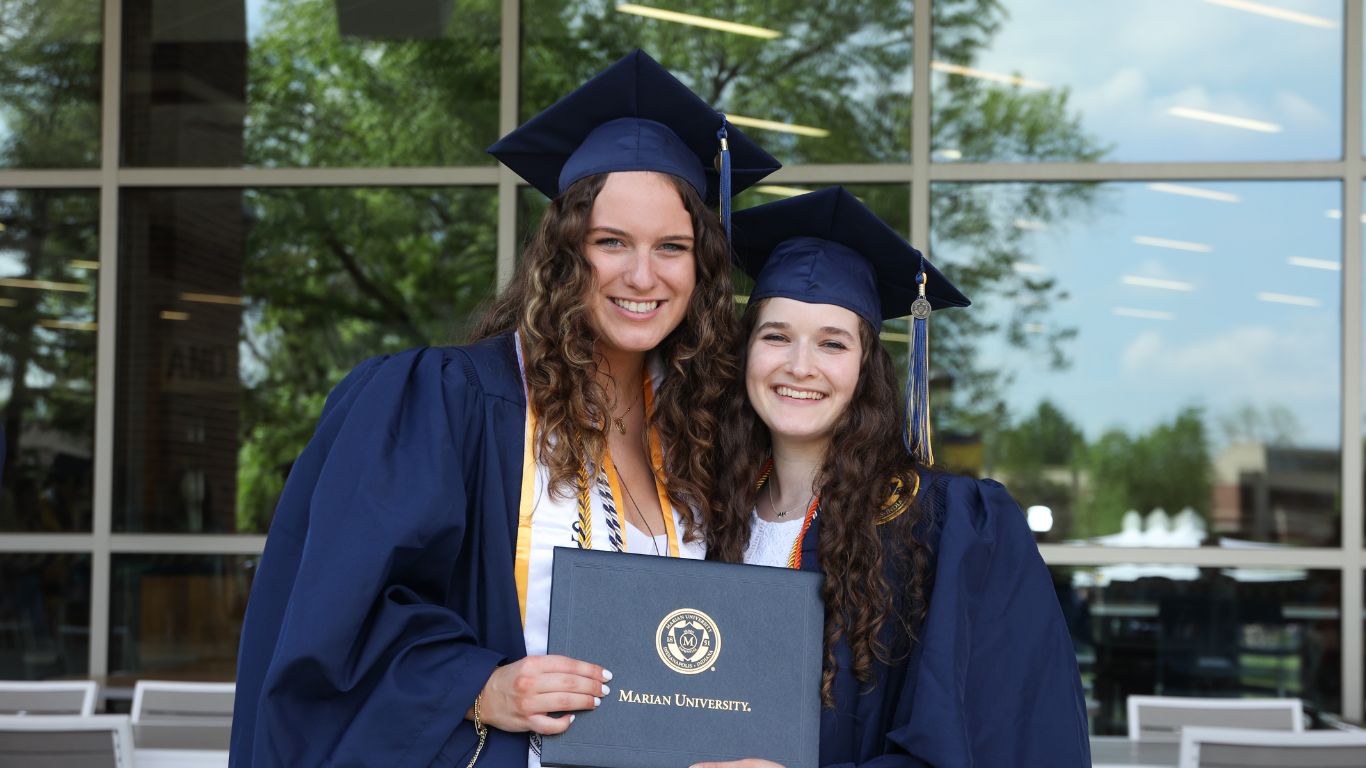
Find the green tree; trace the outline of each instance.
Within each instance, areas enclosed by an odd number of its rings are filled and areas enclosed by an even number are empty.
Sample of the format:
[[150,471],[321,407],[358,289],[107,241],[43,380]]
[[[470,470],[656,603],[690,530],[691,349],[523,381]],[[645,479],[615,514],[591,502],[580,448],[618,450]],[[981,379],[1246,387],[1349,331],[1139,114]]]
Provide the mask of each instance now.
[[100,155],[101,53],[101,18],[99,4],[84,0],[0,0],[0,167],[35,168],[73,168],[98,166]]
[[[250,222],[244,257],[243,402],[236,520],[239,530],[264,530],[290,465],[311,434],[326,393],[353,365],[370,356],[418,345],[462,341],[478,305],[490,296],[495,282],[496,196],[491,188],[248,189],[243,198]],[[267,3],[262,34],[251,43],[245,164],[267,166],[379,165],[384,166],[491,163],[483,149],[497,137],[498,65],[498,5],[490,0],[462,4],[441,38],[416,40],[369,40],[343,37],[330,1],[280,2]]]
[[[7,446],[4,496],[0,498],[0,530],[89,530],[94,411],[95,305],[98,215],[98,195],[66,190],[38,189],[0,192],[0,257],[8,283],[0,287],[0,396]],[[100,14],[88,2],[9,0],[0,3],[0,167],[37,168],[79,168],[99,164],[100,50]]]
[[1199,408],[1189,407],[1180,411],[1170,423],[1159,424],[1146,434],[1131,436],[1118,429],[1108,431],[1087,449],[1086,465],[1089,475],[1089,491],[1079,504],[1086,512],[1080,518],[1091,527],[1083,536],[1119,531],[1122,515],[1131,508],[1145,513],[1160,506],[1171,514],[1189,506],[1208,519],[1211,508],[1213,475],[1203,411]]
[[[322,392],[365,354],[460,336],[452,330],[492,288],[494,196],[469,192],[459,201],[446,191],[368,189],[354,192],[248,192],[247,203],[253,222],[247,243],[243,434],[238,505],[239,527],[260,528],[284,472],[313,425],[299,413],[316,413]],[[529,117],[629,50],[642,46],[722,111],[829,129],[824,137],[745,129],[786,162],[904,162],[909,159],[911,6],[906,0],[799,3],[770,0],[737,7],[717,0],[697,0],[678,10],[782,30],[777,40],[761,40],[630,16],[605,0],[566,3],[530,0],[522,8],[521,116]],[[481,150],[495,138],[499,67],[497,6],[489,0],[461,5],[442,39],[396,41],[347,40],[338,34],[330,1],[269,2],[261,34],[251,44],[245,163],[272,166],[365,164],[392,165],[489,162]],[[1048,281],[1022,281],[1011,268],[1021,249],[1002,204],[1020,206],[1015,216],[1056,217],[1088,198],[1085,189],[1039,186],[1016,201],[989,201],[962,194],[935,209],[942,231],[973,248],[974,258],[955,278],[969,292],[991,288],[1042,311],[1057,292]],[[993,146],[1051,147],[1073,159],[1090,159],[1098,153],[1067,111],[1066,94],[1040,95],[953,82],[942,99],[969,99],[974,106],[953,115],[954,124],[985,152]],[[946,313],[935,329],[936,364],[953,377],[955,389],[989,394],[992,374],[972,356],[977,334],[1003,330],[1016,343],[1033,343],[1015,321],[1001,330],[971,319],[967,313]],[[952,55],[969,58],[984,45],[1004,12],[994,0],[937,3],[937,35],[968,25]],[[904,187],[867,188],[866,201],[904,229],[908,207]],[[947,410],[991,421],[1004,413],[998,397],[954,395]]]
[[[906,162],[909,154],[912,3],[902,0],[795,3],[772,0],[738,6],[713,0],[694,0],[677,9],[782,31],[778,39],[762,40],[638,18],[616,11],[616,2],[528,0],[523,9],[522,117],[527,118],[630,49],[642,46],[720,110],[831,129],[830,136],[814,137],[745,129],[784,162]],[[938,185],[931,200],[935,248],[965,255],[949,268],[954,282],[975,300],[995,300],[1013,310],[1005,322],[989,322],[979,313],[950,311],[934,316],[932,334],[937,428],[959,433],[993,435],[1008,418],[1000,393],[1010,383],[1000,370],[978,359],[977,350],[983,337],[1002,333],[1010,344],[1035,351],[1059,369],[1068,366],[1066,347],[1076,330],[1047,322],[1050,304],[1068,297],[1052,278],[1019,274],[1013,264],[1029,259],[1023,233],[1012,222],[1022,218],[1047,223],[1085,214],[1097,195],[1095,184]],[[1093,161],[1102,158],[1108,149],[1086,133],[1065,89],[1032,91],[952,75],[933,94],[934,145],[957,148],[967,160]],[[958,64],[972,65],[1007,18],[1000,0],[938,0],[934,5],[935,58]],[[904,231],[907,208],[903,189],[870,187],[861,193],[872,208]],[[924,248],[929,233],[911,233],[911,240]]]
[[1049,507],[1055,516],[1054,531],[1074,533],[1073,511],[1080,480],[1081,459],[1086,449],[1084,436],[1059,408],[1048,400],[1042,400],[1032,415],[1001,431],[991,443],[988,464],[990,474],[1009,483],[1012,495],[1024,506],[1041,505]]

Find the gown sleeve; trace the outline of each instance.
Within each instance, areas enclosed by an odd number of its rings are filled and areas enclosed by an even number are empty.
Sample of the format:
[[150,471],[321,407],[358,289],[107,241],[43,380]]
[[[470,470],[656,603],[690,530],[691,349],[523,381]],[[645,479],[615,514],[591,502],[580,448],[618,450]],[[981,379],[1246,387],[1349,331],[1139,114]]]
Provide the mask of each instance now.
[[916,679],[906,690],[911,696],[908,722],[887,736],[907,753],[910,765],[949,767],[1017,766],[1080,767],[1091,765],[1085,704],[1073,647],[1047,570],[1019,507],[1000,483],[953,476],[942,487],[942,518],[933,589],[911,671]]
[[475,559],[467,530],[475,525],[467,478],[478,457],[482,428],[479,394],[446,350],[422,349],[363,363],[331,393],[314,437],[292,469],[276,513],[254,585],[242,635],[231,760],[233,766],[431,765],[460,729],[474,731],[462,717],[496,665],[508,656],[480,645],[477,622],[451,608],[482,585],[453,577],[460,561]]

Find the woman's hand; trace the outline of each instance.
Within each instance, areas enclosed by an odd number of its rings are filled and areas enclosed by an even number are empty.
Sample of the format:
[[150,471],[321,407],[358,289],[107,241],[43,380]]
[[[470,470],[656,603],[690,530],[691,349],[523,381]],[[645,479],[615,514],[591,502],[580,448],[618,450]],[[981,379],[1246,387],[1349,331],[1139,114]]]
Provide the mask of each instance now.
[[783,765],[775,763],[771,760],[761,760],[757,757],[747,757],[742,760],[732,760],[727,763],[695,763],[689,768],[783,768]]
[[[510,732],[532,731],[545,735],[562,733],[574,718],[571,713],[552,718],[549,713],[594,709],[609,692],[606,682],[611,679],[611,673],[600,666],[562,656],[549,655],[527,657],[494,670],[483,689],[480,701],[480,719],[483,724]],[[466,715],[466,719],[473,719],[472,708]]]

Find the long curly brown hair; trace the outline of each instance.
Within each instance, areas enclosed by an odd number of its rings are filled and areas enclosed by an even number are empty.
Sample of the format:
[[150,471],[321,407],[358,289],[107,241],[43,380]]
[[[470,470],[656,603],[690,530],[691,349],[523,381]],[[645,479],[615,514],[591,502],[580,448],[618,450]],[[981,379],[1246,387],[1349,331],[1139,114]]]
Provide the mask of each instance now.
[[[583,252],[594,202],[606,182],[607,173],[581,179],[552,200],[522,258],[517,274],[483,317],[473,336],[479,339],[515,330],[520,333],[530,406],[538,419],[535,443],[538,459],[549,468],[550,492],[563,499],[577,492],[582,468],[594,466],[605,453],[609,395],[597,379],[601,358],[594,354],[599,333],[593,327],[588,301],[596,287],[595,272]],[[692,220],[697,281],[683,321],[655,350],[667,371],[656,394],[650,419],[665,446],[663,472],[672,503],[703,512],[713,495],[712,454],[720,431],[717,413],[727,381],[734,377],[736,366],[729,247],[719,220],[689,184],[669,175]],[[685,536],[692,541],[699,537],[699,521],[688,515]]]
[[[851,649],[852,671],[859,682],[870,683],[875,662],[890,663],[910,652],[927,608],[925,592],[931,554],[923,539],[930,504],[927,487],[921,487],[905,511],[883,525],[877,524],[894,478],[902,478],[907,495],[917,487],[917,467],[901,441],[903,406],[893,363],[870,323],[860,323],[862,354],[859,377],[850,405],[836,425],[815,482],[820,490],[819,560],[824,573],[825,631],[822,702],[833,707],[833,683],[838,666],[833,649],[844,638]],[[744,378],[751,338],[764,301],[749,305],[741,324],[746,343],[740,356],[740,373],[729,389],[722,419],[728,426],[716,455],[717,487],[706,532],[709,559],[741,563],[749,542],[751,513],[759,499],[756,484],[770,449],[770,433],[749,403]]]

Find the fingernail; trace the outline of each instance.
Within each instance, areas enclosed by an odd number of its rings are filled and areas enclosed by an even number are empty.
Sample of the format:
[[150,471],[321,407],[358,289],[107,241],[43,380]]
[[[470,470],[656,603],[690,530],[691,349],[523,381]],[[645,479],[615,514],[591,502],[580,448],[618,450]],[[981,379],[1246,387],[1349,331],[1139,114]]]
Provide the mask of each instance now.
[[596,707],[600,706],[601,702],[601,699],[597,697],[594,697],[594,706]]
[[604,669],[603,672],[603,678],[605,681],[609,681],[613,678],[613,674],[610,670]]
[[569,722],[572,723],[575,719],[575,715],[571,714],[570,714],[569,718]]
[[603,684],[601,688],[603,697],[610,694],[610,687],[605,684]]

